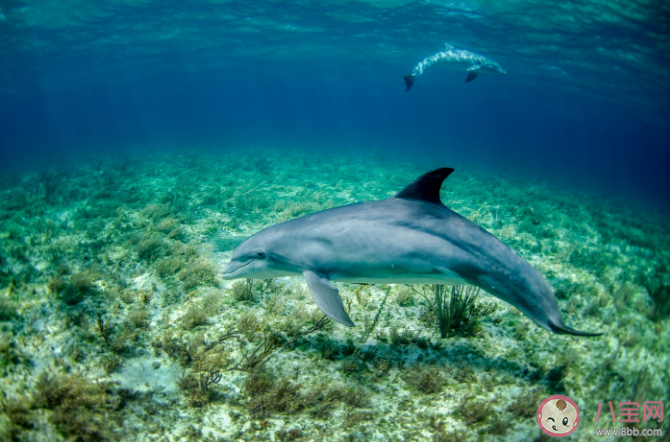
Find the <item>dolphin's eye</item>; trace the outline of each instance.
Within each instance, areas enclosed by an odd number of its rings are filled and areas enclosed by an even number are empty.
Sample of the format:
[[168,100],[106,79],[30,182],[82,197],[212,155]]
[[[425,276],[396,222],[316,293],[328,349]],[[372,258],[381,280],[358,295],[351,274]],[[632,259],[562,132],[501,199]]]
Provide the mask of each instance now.
[[257,255],[258,258],[261,259],[265,258],[266,256],[267,255],[263,252],[258,252]]
[[555,419],[552,417],[548,417],[547,420],[551,420],[551,421],[555,422]]
[[568,425],[568,417],[564,417],[562,421],[563,425],[566,426]]

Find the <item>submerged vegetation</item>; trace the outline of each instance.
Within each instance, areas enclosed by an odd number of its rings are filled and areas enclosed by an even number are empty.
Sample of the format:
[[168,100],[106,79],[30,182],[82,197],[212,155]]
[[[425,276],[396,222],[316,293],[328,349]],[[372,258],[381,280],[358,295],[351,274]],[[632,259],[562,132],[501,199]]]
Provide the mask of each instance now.
[[[567,394],[592,414],[599,400],[669,400],[670,317],[668,278],[670,229],[661,217],[587,196],[575,198],[556,189],[458,170],[447,182],[443,198],[450,207],[498,236],[547,277],[556,291],[566,324],[606,332],[602,338],[586,339],[552,334],[538,327],[516,309],[474,288],[400,284],[377,286],[338,284],[347,312],[358,326],[350,329],[325,319],[313,302],[302,279],[222,281],[217,273],[242,239],[271,224],[346,203],[387,197],[433,165],[397,164],[384,158],[311,160],[308,155],[266,153],[244,157],[210,153],[176,153],[157,158],[106,159],[69,165],[6,181],[0,199],[0,439],[11,441],[40,440],[216,440],[459,440],[532,439],[539,434],[534,417],[539,402],[551,393]],[[594,423],[585,418],[579,433],[587,440]]]
[[[494,313],[497,309],[497,304],[492,304],[484,305],[477,302],[480,292],[479,288],[472,286],[452,286],[448,291],[444,285],[434,285],[433,289],[435,296],[434,302],[431,306],[440,332],[440,337],[445,338],[450,333],[456,333],[465,336],[473,336],[479,333],[481,330],[479,319]],[[446,293],[450,293],[449,298]]]
[[667,271],[665,272],[657,272],[651,277],[643,277],[641,282],[647,291],[652,300],[652,304],[648,311],[648,317],[654,321],[660,321],[670,317],[670,278]]

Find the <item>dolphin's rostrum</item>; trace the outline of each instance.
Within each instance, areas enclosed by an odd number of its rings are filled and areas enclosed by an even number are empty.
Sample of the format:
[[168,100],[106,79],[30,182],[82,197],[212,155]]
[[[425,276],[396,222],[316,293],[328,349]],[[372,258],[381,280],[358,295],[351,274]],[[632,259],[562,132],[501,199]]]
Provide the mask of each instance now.
[[465,82],[471,82],[478,76],[480,72],[489,72],[506,74],[506,71],[496,62],[486,57],[467,50],[457,50],[447,43],[445,50],[427,57],[415,66],[411,74],[403,77],[406,84],[406,92],[411,89],[417,76],[421,75],[429,68],[438,63],[443,63],[455,69],[464,70],[469,72]]
[[222,270],[224,279],[245,278],[264,279],[303,274],[314,301],[326,315],[347,326],[355,326],[345,310],[337,289],[331,281],[355,283],[389,283],[472,284],[515,306],[539,325],[554,332],[583,336],[594,336],[599,334],[578,331],[566,326],[562,321],[555,296],[548,282],[521,257],[491,234],[448,208],[441,203],[439,193],[443,182],[454,170],[450,168],[441,168],[425,174],[391,198],[336,207],[266,228],[247,239],[235,248],[231,262]]

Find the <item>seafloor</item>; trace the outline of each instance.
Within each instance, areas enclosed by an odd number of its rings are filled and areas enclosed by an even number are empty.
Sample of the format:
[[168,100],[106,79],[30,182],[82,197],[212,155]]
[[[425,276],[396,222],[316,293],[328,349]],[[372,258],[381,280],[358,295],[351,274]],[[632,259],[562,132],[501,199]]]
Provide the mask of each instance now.
[[[4,174],[0,179],[0,440],[17,441],[236,441],[365,440],[394,441],[531,440],[543,438],[534,418],[538,405],[548,394],[565,394],[577,401],[583,416],[573,440],[608,440],[594,435],[595,428],[618,428],[634,424],[613,423],[606,403],[661,401],[670,407],[670,301],[669,297],[670,229],[667,218],[622,202],[460,167],[448,180],[441,198],[448,206],[498,236],[545,275],[553,286],[566,324],[581,330],[605,332],[595,339],[556,335],[541,329],[508,304],[483,294],[479,299],[480,308],[495,303],[497,310],[466,327],[451,329],[440,339],[431,287],[338,285],[357,328],[322,322],[301,277],[271,281],[221,281],[217,274],[241,239],[267,226],[341,204],[388,197],[428,169],[449,164],[410,162],[380,156],[354,157],[258,152],[244,156],[234,153],[184,152],[88,159],[29,174]],[[668,438],[668,412],[663,420],[635,424],[638,429],[662,428]],[[598,422],[594,422],[599,401],[604,407]]]

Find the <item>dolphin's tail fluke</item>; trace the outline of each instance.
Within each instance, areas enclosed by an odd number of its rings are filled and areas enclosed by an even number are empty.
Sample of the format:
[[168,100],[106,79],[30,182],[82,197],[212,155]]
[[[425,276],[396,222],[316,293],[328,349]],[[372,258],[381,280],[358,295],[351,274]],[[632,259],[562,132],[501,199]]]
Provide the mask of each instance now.
[[578,336],[592,337],[601,335],[604,333],[593,333],[580,331],[570,328],[561,322],[558,324],[549,324],[549,328],[554,332],[558,334],[566,334]]
[[412,87],[414,83],[415,77],[415,75],[406,75],[408,76],[403,76],[404,81],[405,79],[406,87],[406,91],[409,91]]

